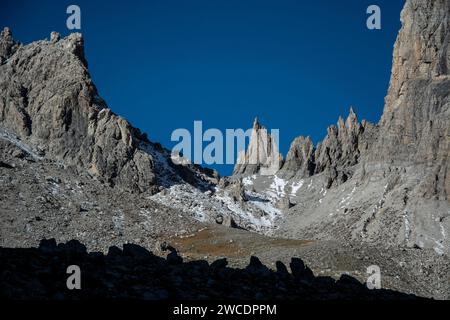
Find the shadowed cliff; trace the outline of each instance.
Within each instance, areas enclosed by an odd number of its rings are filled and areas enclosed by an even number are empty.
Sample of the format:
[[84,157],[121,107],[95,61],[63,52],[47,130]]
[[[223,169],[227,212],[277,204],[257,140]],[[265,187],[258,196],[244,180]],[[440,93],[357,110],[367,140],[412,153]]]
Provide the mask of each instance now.
[[[384,289],[378,290],[369,290],[366,286],[350,276],[344,275],[338,280],[327,277],[315,277],[310,269],[299,258],[292,258],[290,265],[291,273],[282,262],[277,262],[277,271],[272,271],[265,266],[255,257],[251,257],[249,265],[244,269],[228,268],[226,259],[220,259],[210,264],[205,261],[184,262],[173,247],[163,248],[171,252],[164,258],[156,256],[142,247],[132,244],[125,244],[122,250],[116,247],[111,247],[107,255],[96,252],[87,252],[84,245],[75,240],[57,245],[54,239],[42,240],[38,248],[0,248],[0,297],[12,299],[57,299],[111,299],[118,298],[156,300],[163,299],[185,299],[190,300],[213,299],[288,299],[321,300],[350,299],[366,300],[421,299],[415,296]],[[68,265],[78,265],[81,270],[81,290],[68,290],[65,282],[69,276],[66,272]]]

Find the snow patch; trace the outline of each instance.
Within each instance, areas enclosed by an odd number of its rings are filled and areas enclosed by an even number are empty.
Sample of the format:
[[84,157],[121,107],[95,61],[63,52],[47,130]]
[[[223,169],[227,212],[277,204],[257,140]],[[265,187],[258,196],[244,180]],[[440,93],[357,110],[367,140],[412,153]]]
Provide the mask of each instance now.
[[248,176],[244,178],[243,179],[242,181],[245,186],[249,186],[253,185],[253,180],[257,179],[256,178],[256,175],[251,175],[253,176]]
[[41,160],[44,158],[39,155],[29,146],[24,143],[16,136],[2,129],[0,129],[0,138],[8,141],[13,144],[30,155],[36,160]]
[[302,180],[298,181],[299,182],[294,182],[291,187],[291,195],[294,196],[295,196],[298,190],[303,186],[304,182],[303,178]]
[[281,211],[276,208],[274,202],[265,195],[254,192],[247,192],[251,199],[244,203],[235,202],[226,189],[224,190],[218,187],[215,188],[215,192],[208,191],[204,192],[187,184],[183,183],[174,185],[164,191],[149,197],[152,200],[167,206],[174,208],[188,215],[201,222],[208,222],[215,223],[216,216],[230,217],[239,225],[248,229],[266,234],[270,234],[275,227],[275,219],[281,216]]
[[353,187],[352,191],[348,194],[347,195],[346,197],[342,198],[340,202],[339,203],[341,206],[341,208],[345,208],[343,207],[348,206],[353,198],[353,195],[356,190],[356,187]]
[[273,183],[269,187],[276,191],[275,192],[277,196],[277,197],[281,197],[285,195],[285,187],[287,183],[284,179],[280,178],[276,175],[274,177]]

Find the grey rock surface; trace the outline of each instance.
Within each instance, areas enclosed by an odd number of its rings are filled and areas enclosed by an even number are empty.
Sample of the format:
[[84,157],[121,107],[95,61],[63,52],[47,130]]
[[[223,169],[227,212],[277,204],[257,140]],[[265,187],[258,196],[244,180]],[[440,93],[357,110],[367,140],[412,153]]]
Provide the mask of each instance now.
[[[11,54],[11,50],[3,50],[10,54],[9,61],[0,66],[0,124],[3,128],[8,129],[30,144],[38,147],[47,157],[57,159],[87,170],[94,176],[104,180],[111,185],[117,185],[132,190],[147,191],[155,184],[154,162],[151,156],[140,150],[139,144],[146,139],[124,119],[111,112],[99,96],[88,72],[84,54],[83,39],[80,34],[74,33],[58,42],[56,34],[52,34],[52,41],[40,41],[21,46]],[[13,42],[11,33],[3,31],[2,36],[2,47],[9,48]]]
[[5,27],[3,31],[0,34],[0,65],[4,63],[14,52],[18,49],[19,45],[18,43],[14,41],[11,30],[9,28]]
[[315,165],[315,160],[314,155],[315,149],[310,137],[306,137],[300,136],[295,139],[291,144],[290,148],[287,154],[286,159],[282,167],[281,171],[286,173],[287,176],[292,176],[294,175],[302,177],[314,175]]
[[445,0],[429,1],[411,0],[407,1],[401,14],[402,26],[396,41],[394,48],[392,72],[389,89],[385,101],[385,107],[380,123],[380,130],[378,142],[371,152],[371,160],[378,162],[392,162],[402,165],[406,163],[420,164],[429,167],[427,176],[419,186],[422,196],[429,198],[449,199],[450,193],[449,149],[450,141],[450,102],[449,98],[450,84],[450,52],[449,48],[450,38],[450,2]]
[[27,247],[37,245],[40,240],[53,237],[59,241],[68,241],[74,239],[84,242],[89,250],[106,252],[111,245],[120,245],[130,242],[139,244],[153,250],[161,237],[188,234],[199,230],[203,226],[190,216],[151,200],[150,193],[136,193],[111,187],[100,181],[92,179],[88,172],[79,171],[76,167],[64,164],[60,161],[45,159],[38,160],[22,146],[0,138],[0,160],[6,166],[0,166],[0,247]]
[[289,195],[295,206],[283,210],[283,218],[278,220],[277,234],[286,237],[368,242],[396,246],[431,248],[438,254],[448,254],[450,250],[450,203],[448,195],[450,178],[449,166],[450,122],[450,87],[448,66],[450,61],[448,47],[450,36],[450,3],[446,1],[427,1],[411,0],[406,2],[401,14],[402,26],[394,47],[392,73],[383,114],[379,124],[375,125],[363,120],[360,124],[352,108],[346,120],[339,118],[337,126],[330,126],[324,139],[315,148],[307,138],[299,137],[292,143],[285,162],[280,171],[271,177],[254,177],[247,188],[258,193],[277,193],[277,197]]
[[[175,180],[186,180],[193,185],[197,183],[196,173],[199,169],[192,166],[175,165],[171,162],[169,152],[158,145],[150,142],[145,135],[123,118],[113,113],[99,95],[88,71],[84,51],[84,39],[78,32],[72,34],[61,40],[58,33],[52,32],[50,41],[39,41],[26,45],[17,46],[9,29],[5,29],[2,33],[0,41],[0,55],[10,60],[0,65],[0,126],[16,135],[28,144],[37,147],[45,157],[62,161],[67,164],[89,172],[92,176],[112,186],[136,192],[156,191],[159,186],[170,180],[168,173],[173,174]],[[158,162],[174,168],[159,168]],[[157,172],[165,175],[159,178]]]
[[369,148],[376,142],[378,131],[376,126],[364,120],[359,124],[357,117],[352,108],[350,108],[349,115],[345,121],[339,116],[337,126],[333,125],[327,128],[327,134],[322,142],[315,147],[310,138],[298,137],[292,142],[285,161],[279,173],[282,176],[286,178],[303,178],[324,172],[328,178],[327,184],[327,188],[343,183],[349,179],[353,173],[352,167],[359,163],[362,157],[367,155]]
[[[92,250],[105,251],[109,246],[132,242],[151,249],[158,248],[158,241],[179,236],[178,245],[187,247],[186,251],[242,258],[256,250],[267,260],[276,257],[283,261],[297,254],[304,256],[314,271],[338,274],[357,265],[360,273],[368,263],[381,265],[391,287],[422,295],[449,299],[450,212],[449,193],[450,81],[449,74],[450,2],[443,0],[429,1],[407,0],[402,13],[402,26],[395,45],[391,80],[382,118],[377,125],[358,120],[352,108],[346,120],[339,118],[337,125],[329,127],[323,141],[315,147],[309,138],[299,137],[294,140],[284,163],[275,139],[255,120],[248,149],[240,155],[232,177],[219,178],[214,172],[182,161],[178,164],[173,163],[170,152],[152,141],[126,120],[112,112],[98,93],[88,72],[82,36],[76,33],[61,39],[57,33],[52,33],[49,40],[23,45],[15,41],[10,30],[5,28],[0,37],[0,234],[0,245],[12,247],[34,246],[43,238],[56,238],[59,243],[77,238]],[[217,246],[217,237],[205,240],[202,227],[216,225],[228,226],[224,242]],[[231,237],[245,238],[245,245],[239,248]],[[305,241],[314,245],[303,247]]]
[[242,150],[238,155],[237,161],[232,175],[251,175],[257,173],[268,175],[276,173],[281,167],[283,163],[282,155],[279,152],[277,141],[273,135],[264,127],[259,123],[257,117],[254,121],[250,136],[249,144],[246,151]]

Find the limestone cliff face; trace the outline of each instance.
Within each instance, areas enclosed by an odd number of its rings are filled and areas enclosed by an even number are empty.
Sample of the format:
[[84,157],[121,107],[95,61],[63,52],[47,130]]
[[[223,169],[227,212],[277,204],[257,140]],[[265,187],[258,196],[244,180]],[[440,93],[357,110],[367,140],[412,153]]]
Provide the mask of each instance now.
[[233,175],[251,175],[256,173],[260,173],[265,175],[274,174],[280,169],[283,162],[282,156],[279,151],[276,139],[259,122],[255,119],[251,132],[250,139],[247,151],[242,150],[239,154],[237,160],[233,173]]
[[[450,233],[450,161],[449,157],[450,139],[450,0],[427,1],[419,0],[407,0],[401,15],[402,26],[395,44],[391,78],[382,118],[376,126],[364,121],[359,123],[352,109],[346,120],[339,118],[337,126],[330,126],[323,141],[314,147],[309,139],[301,137],[294,139],[284,164],[273,180],[275,187],[290,185],[290,196],[296,205],[292,207],[283,206],[289,213],[281,224],[279,234],[302,238],[339,239],[343,241],[347,238],[382,245],[395,245],[433,249],[439,255],[450,252],[448,237]],[[264,185],[264,179],[252,182],[253,189],[259,183]],[[279,182],[280,178],[287,179]]]
[[[449,253],[450,215],[450,161],[449,157],[450,139],[450,0],[425,1],[421,0],[407,0],[401,14],[402,27],[398,35],[394,48],[391,79],[382,117],[377,126],[366,122],[358,123],[352,111],[346,121],[339,119],[337,126],[331,126],[326,137],[317,147],[312,158],[314,172],[304,172],[302,165],[296,166],[291,163],[304,163],[305,156],[294,150],[299,148],[294,143],[290,152],[298,161],[287,160],[286,164],[304,176],[312,175],[308,180],[307,188],[299,189],[296,200],[301,203],[290,210],[290,216],[279,230],[287,229],[303,238],[314,237],[330,239],[338,239],[342,236],[382,245],[396,245],[412,247],[431,248],[438,254]],[[324,186],[332,189],[323,193]]]
[[5,28],[0,37],[0,127],[12,132],[24,141],[37,147],[44,154],[52,159],[59,159],[68,164],[87,169],[93,175],[112,185],[117,185],[133,191],[147,191],[155,184],[154,162],[151,156],[138,148],[139,144],[146,141],[145,137],[124,119],[112,113],[98,94],[88,72],[84,52],[82,35],[75,33],[61,40],[55,32],[49,41],[39,41],[26,45],[20,45],[14,41],[10,30]]
[[[450,167],[449,163],[450,131],[450,2],[446,0],[427,1],[417,0],[408,0],[401,14],[402,26],[394,47],[392,71],[389,89],[386,97],[384,110],[380,123],[376,126],[364,121],[359,124],[352,109],[345,123],[341,117],[337,126],[329,126],[326,138],[316,148],[312,156],[307,152],[299,152],[299,149],[310,150],[309,143],[305,143],[303,138],[298,138],[293,142],[282,171],[293,171],[303,176],[325,172],[328,177],[328,187],[346,181],[352,174],[351,168],[358,163],[364,162],[373,167],[386,166],[402,167],[420,165],[428,174],[418,187],[418,195],[427,198],[450,199]],[[315,170],[305,170],[305,163],[307,168]]]
[[392,72],[388,94],[385,100],[385,106],[380,125],[379,139],[371,154],[371,159],[377,162],[390,162],[401,165],[410,164],[420,164],[429,168],[430,174],[422,186],[422,193],[426,198],[435,196],[448,199],[450,192],[449,149],[450,139],[450,52],[449,48],[450,38],[450,2],[446,0],[425,1],[419,0],[408,0],[405,5],[401,15],[402,26],[394,47]]
[[282,168],[282,172],[289,176],[295,176],[293,175],[302,176],[309,176],[313,174],[315,167],[315,160],[314,156],[315,148],[312,141],[311,141],[310,137],[299,136],[292,142],[289,150],[287,154],[285,162]]
[[0,64],[1,64],[9,58],[17,49],[19,45],[14,40],[12,36],[11,30],[9,28],[5,28],[0,34]]
[[349,169],[360,162],[360,160],[367,152],[368,147],[374,142],[374,133],[377,130],[375,126],[363,120],[360,124],[357,118],[351,107],[349,114],[345,122],[340,116],[337,126],[330,126],[327,131],[327,135],[323,141],[318,144],[315,154],[315,174],[325,172],[328,177],[327,187],[345,182],[354,173]]
[[327,188],[344,182],[352,176],[350,168],[359,163],[361,158],[367,154],[370,145],[372,145],[376,139],[377,127],[363,120],[360,124],[352,108],[350,108],[349,114],[345,122],[340,116],[337,125],[333,125],[328,128],[326,137],[315,148],[310,138],[298,137],[292,143],[281,171],[285,176],[307,177],[324,172],[328,177]]

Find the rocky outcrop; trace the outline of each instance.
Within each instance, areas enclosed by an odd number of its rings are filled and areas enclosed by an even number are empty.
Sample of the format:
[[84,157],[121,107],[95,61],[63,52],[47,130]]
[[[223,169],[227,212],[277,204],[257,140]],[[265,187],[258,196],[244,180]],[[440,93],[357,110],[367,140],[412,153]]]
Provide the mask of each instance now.
[[257,173],[267,175],[274,174],[281,168],[283,160],[282,156],[279,152],[276,136],[274,136],[255,119],[253,125],[250,136],[250,139],[247,151],[242,150],[239,154],[237,160],[233,173],[233,175],[251,175]]
[[287,210],[294,206],[294,204],[290,202],[289,196],[284,196],[276,203],[276,207],[282,210]]
[[309,176],[313,174],[315,169],[315,162],[314,155],[315,149],[310,137],[305,137],[302,136],[295,138],[293,142],[292,142],[281,171],[285,174],[289,176],[297,175],[298,176]]
[[360,154],[358,147],[359,137],[364,132],[364,127],[358,123],[356,116],[351,107],[351,109],[346,121],[339,117],[337,126],[330,126],[327,130],[327,135],[323,141],[319,144],[315,153],[316,164],[315,173],[319,173],[331,167],[342,167],[355,165],[358,161]]
[[155,184],[154,163],[152,156],[140,148],[140,144],[149,144],[148,139],[124,119],[116,115],[108,109],[106,103],[100,98],[88,72],[84,52],[82,34],[74,33],[61,40],[58,33],[52,33],[50,41],[39,41],[20,47],[13,39],[9,29],[5,29],[1,34],[0,45],[0,58],[9,60],[0,65],[0,127],[14,133],[22,140],[37,147],[46,157],[87,170],[95,177],[113,186],[119,186],[132,191],[150,191]]
[[427,1],[415,0],[407,1],[401,14],[402,26],[394,47],[392,72],[388,94],[385,100],[385,107],[380,123],[380,130],[378,142],[371,153],[371,158],[374,162],[391,163],[402,166],[410,164],[421,165],[428,168],[429,176],[422,183],[421,190],[422,195],[428,198],[433,197],[448,199],[450,194],[449,148],[450,142],[450,99],[449,95],[450,81],[450,2],[446,0]]
[[450,137],[450,102],[449,98],[450,78],[450,53],[449,49],[450,37],[450,3],[445,0],[431,1],[411,0],[406,3],[401,15],[402,26],[394,47],[392,72],[388,94],[385,100],[385,107],[379,125],[375,126],[364,121],[360,125],[352,109],[345,122],[340,117],[337,126],[330,126],[324,140],[318,144],[312,156],[312,143],[300,137],[293,142],[282,171],[293,172],[300,176],[307,176],[324,172],[328,177],[328,186],[345,182],[352,174],[351,168],[362,161],[369,163],[371,167],[388,166],[406,167],[412,165],[422,165],[428,173],[428,177],[421,182],[419,195],[428,198],[435,197],[448,200],[450,193],[450,163],[449,159]]
[[247,201],[248,200],[246,195],[245,193],[245,189],[241,178],[237,179],[233,184],[230,194],[234,202],[237,202],[242,203]]
[[333,125],[328,128],[326,137],[315,148],[310,138],[298,137],[292,143],[283,166],[280,173],[288,177],[294,176],[301,178],[324,172],[328,177],[327,187],[344,182],[352,175],[352,167],[360,162],[361,157],[367,154],[369,147],[373,144],[376,139],[377,127],[363,120],[360,124],[352,108],[350,108],[349,114],[345,122],[340,116],[338,121],[337,126]]
[[344,182],[352,176],[353,172],[352,167],[360,162],[361,158],[366,154],[369,147],[373,144],[376,133],[376,126],[364,120],[359,124],[357,117],[351,107],[349,114],[345,122],[340,116],[337,126],[330,126],[327,131],[327,135],[323,141],[319,143],[315,152],[315,174],[325,172],[328,178],[327,187]]
[[[448,237],[450,228],[449,202],[450,180],[449,158],[450,136],[450,76],[449,72],[450,54],[448,49],[450,38],[450,2],[441,0],[433,1],[407,0],[401,14],[402,26],[394,47],[392,72],[383,114],[379,124],[375,126],[365,122],[359,124],[352,110],[346,121],[339,119],[337,126],[330,127],[324,141],[318,145],[314,154],[314,176],[308,179],[306,188],[300,187],[305,183],[304,179],[291,182],[297,193],[293,200],[300,203],[290,210],[291,215],[286,216],[286,223],[279,229],[292,229],[294,234],[302,238],[314,237],[344,241],[350,235],[355,240],[386,246],[404,246],[413,248],[432,249],[436,254],[443,255],[450,253]],[[323,190],[332,186],[332,190]]]
[[4,63],[18,48],[19,44],[14,41],[11,30],[9,28],[5,27],[3,31],[0,34],[0,65]]
[[318,144],[312,156],[313,145],[306,138],[298,137],[292,144],[282,171],[296,174],[303,177],[324,172],[328,178],[327,187],[344,182],[353,174],[353,166],[363,161],[373,167],[385,166],[403,167],[420,164],[429,174],[418,187],[418,195],[427,198],[448,199],[450,194],[450,167],[449,163],[450,133],[450,102],[449,98],[450,78],[449,68],[450,64],[450,3],[444,0],[432,1],[411,0],[406,3],[401,15],[402,25],[394,48],[392,72],[388,94],[385,100],[385,107],[380,123],[376,126],[364,121],[360,125],[352,109],[345,122],[340,117],[337,126],[330,126],[324,140]]

